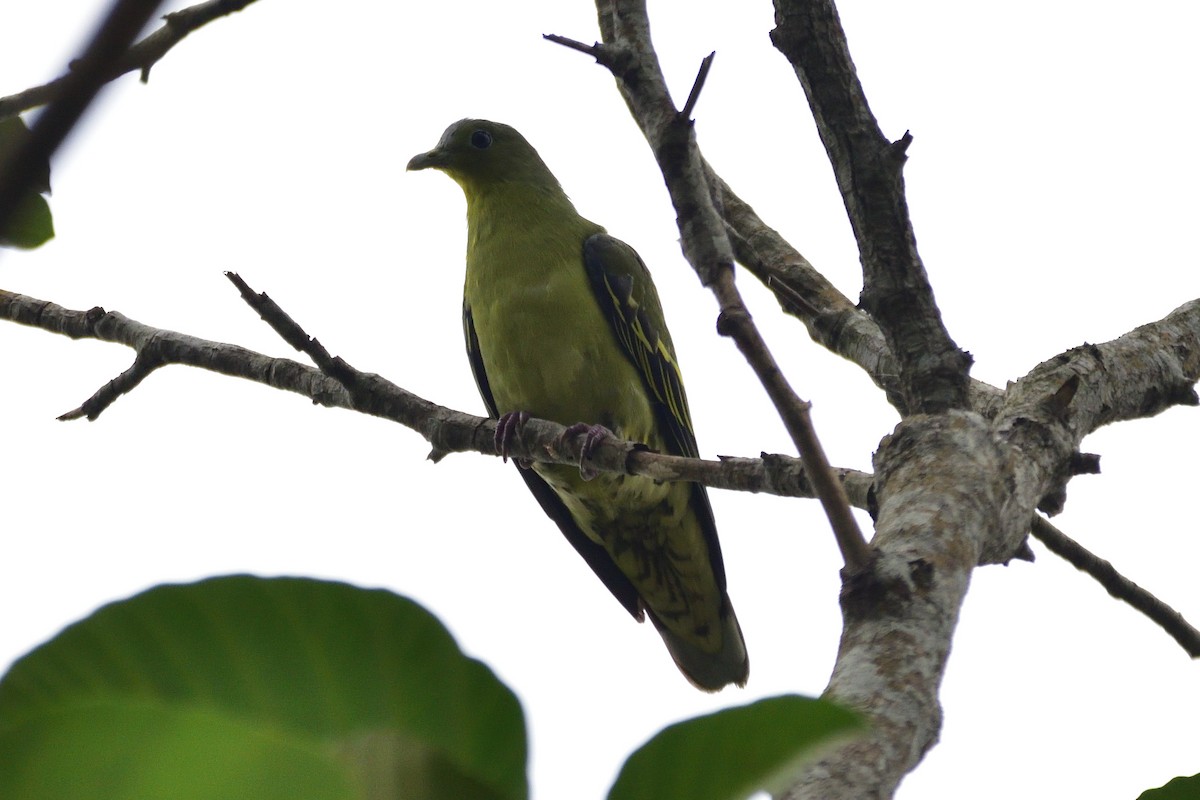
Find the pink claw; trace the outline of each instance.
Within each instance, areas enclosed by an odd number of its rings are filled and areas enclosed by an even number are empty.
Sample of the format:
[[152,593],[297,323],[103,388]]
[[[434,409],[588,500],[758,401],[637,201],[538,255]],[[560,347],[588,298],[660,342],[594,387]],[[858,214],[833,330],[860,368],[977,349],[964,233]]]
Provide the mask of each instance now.
[[[512,441],[521,428],[528,420],[530,416],[527,411],[517,411],[515,412],[508,412],[500,416],[497,422],[494,437],[494,445],[497,451],[501,455],[504,462],[508,462]],[[523,459],[514,459],[518,464],[522,464]]]
[[581,433],[587,433],[581,452],[579,466],[581,477],[586,481],[590,481],[601,473],[586,464],[596,446],[608,438],[615,438],[614,434],[602,425],[597,424],[591,425],[580,422],[567,427],[559,439],[564,441]]

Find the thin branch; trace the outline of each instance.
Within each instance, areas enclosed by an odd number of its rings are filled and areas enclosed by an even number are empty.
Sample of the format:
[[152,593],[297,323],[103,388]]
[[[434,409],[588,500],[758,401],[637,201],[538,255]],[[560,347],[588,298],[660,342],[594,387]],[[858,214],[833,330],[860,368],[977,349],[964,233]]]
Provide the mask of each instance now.
[[[456,411],[419,397],[375,375],[360,372],[332,355],[265,294],[256,294],[237,274],[227,274],[244,298],[289,344],[313,358],[327,372],[286,359],[270,357],[232,344],[220,343],[150,326],[98,307],[86,311],[67,309],[50,302],[0,290],[0,318],[73,338],[116,342],[133,348],[135,364],[61,419],[95,418],[153,370],[173,364],[188,365],[301,394],[319,405],[355,410],[403,424],[425,436],[439,453],[472,451],[494,456],[494,420]],[[598,444],[590,460],[597,469],[639,475],[662,481],[687,480],[720,489],[805,498],[817,496],[811,483],[816,479],[799,458],[763,453],[760,458],[722,457],[715,461],[655,453],[639,448],[636,443],[607,439]],[[1200,635],[1182,616],[1122,576],[1112,567],[1039,517],[1033,523],[1033,534],[1052,551],[1095,578],[1113,595],[1125,601],[1163,627],[1193,658],[1200,654]],[[561,424],[531,418],[511,446],[514,456],[555,463],[577,464],[583,436],[563,442]],[[854,507],[870,510],[874,475],[850,469],[832,468],[831,473]]]
[[[244,301],[259,313],[260,317],[286,342],[298,351],[308,355],[321,372],[338,382],[350,394],[351,408],[358,410],[368,410],[372,404],[371,390],[376,376],[360,372],[342,359],[331,355],[317,339],[308,335],[300,325],[265,293],[256,293],[237,273],[225,272],[226,276],[238,289]],[[436,462],[449,452],[436,447],[429,457]],[[382,390],[386,395],[394,390],[405,391],[385,381]]]
[[1186,621],[1182,615],[1131,580],[1121,575],[1110,562],[1092,553],[1072,539],[1041,516],[1035,516],[1031,533],[1051,551],[1094,579],[1115,598],[1128,604],[1158,625],[1179,644],[1192,659],[1200,658],[1200,632]]
[[719,333],[731,336],[762,383],[809,469],[809,477],[828,517],[847,569],[854,573],[870,563],[870,549],[849,509],[848,500],[839,482],[833,477],[829,463],[811,421],[810,405],[795,394],[753,323],[734,282],[732,270],[725,270],[714,287],[721,309],[717,328]]
[[[690,117],[711,64],[712,56],[701,66],[683,113],[674,107],[651,42],[645,8],[640,2],[627,2],[619,10],[601,11],[601,32],[605,43],[588,48],[574,47],[566,37],[554,37],[550,40],[593,54],[611,71],[634,117],[654,152],[676,211],[684,254],[704,285],[713,290],[719,304],[718,331],[734,339],[778,411],[812,477],[818,471],[829,468],[809,417],[808,406],[790,387],[758,331],[735,286],[733,274],[734,252],[722,219],[717,212],[705,164],[697,146]],[[848,569],[854,573],[867,567],[871,552],[849,509],[847,500],[833,476],[813,478]]]
[[[104,309],[76,310],[0,289],[0,318],[77,339],[92,339],[126,345],[135,351],[135,365],[96,392],[76,410],[63,415],[61,419],[95,418],[153,369],[175,364],[195,367],[300,394],[316,404],[358,411],[405,425],[424,436],[439,453],[474,452],[495,456],[494,437],[496,420],[460,412],[426,400],[374,374],[359,372],[341,359],[332,356],[265,295],[256,295],[242,280],[243,294],[276,330],[287,330],[286,341],[317,357],[336,377],[290,359],[272,357],[235,345],[207,340],[170,330],[156,328]],[[814,496],[803,462],[793,457],[765,454],[760,458],[723,457],[714,461],[648,452],[641,445],[612,438],[601,441],[589,455],[589,464],[602,471],[641,475],[663,481],[686,480],[721,489],[810,498]],[[531,418],[513,440],[509,455],[536,461],[578,465],[584,434],[563,441],[564,425]],[[857,505],[865,509],[872,477],[867,473],[838,468],[835,473]]]
[[[143,83],[148,80],[150,69],[170,50],[192,32],[216,19],[242,10],[256,0],[210,0],[166,15],[163,26],[128,48],[102,79],[107,82],[134,70],[140,71]],[[77,61],[66,74],[49,82],[0,99],[0,120],[48,103],[55,98],[77,69]]]
[[715,55],[715,50],[701,60],[701,64],[688,97],[679,114],[684,119],[691,120],[701,92],[709,74]]
[[[862,368],[887,395],[889,401],[902,415],[909,412],[900,393],[899,370],[877,323],[836,288],[803,256],[774,229],[765,223],[702,157],[716,208],[725,222],[737,261],[774,293],[783,309],[803,322],[814,341]],[[556,34],[545,34],[544,39],[591,56],[615,74],[619,74],[630,64],[626,52],[600,43],[588,44]],[[970,386],[971,407],[987,418],[992,417],[1003,394],[1002,390],[972,378]]]
[[83,418],[93,421],[105,410],[123,395],[129,393],[154,371],[166,363],[151,340],[144,348],[138,351],[133,365],[101,388],[78,407],[59,416],[58,421],[71,421]]
[[66,77],[56,95],[31,128],[29,136],[0,163],[0,232],[5,230],[12,214],[39,178],[50,158],[74,127],[107,79],[107,75],[160,4],[162,0],[117,0],[84,52],[77,66]]
[[594,57],[598,61],[602,59],[603,47],[598,42],[591,45],[556,34],[544,34],[543,39]]
[[[702,156],[708,182],[714,194],[714,204],[725,222],[737,261],[776,295],[782,308],[805,324],[812,339],[834,353],[860,366],[888,395],[889,399],[901,412],[905,412],[898,390],[898,370],[877,324],[834,286],[775,230],[766,224],[744,200],[740,198]],[[544,34],[543,39],[591,56],[617,74],[618,62],[627,63],[629,59],[616,58],[622,52],[601,43],[587,44],[558,34]],[[975,381],[981,389],[976,395],[991,401],[980,405],[990,408],[1001,394],[1000,389]]]
[[748,204],[705,162],[707,175],[734,247],[737,261],[776,295],[782,309],[801,321],[814,341],[862,368],[866,373],[887,395],[890,403],[903,414],[907,412],[899,383],[899,369],[876,322],[830,283],[810,262],[773,228],[766,224]]

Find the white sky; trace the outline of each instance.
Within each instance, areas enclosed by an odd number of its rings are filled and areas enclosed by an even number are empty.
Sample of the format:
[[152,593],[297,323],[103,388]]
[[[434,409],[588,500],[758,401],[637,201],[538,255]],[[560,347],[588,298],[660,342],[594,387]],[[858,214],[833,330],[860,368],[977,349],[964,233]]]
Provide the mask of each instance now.
[[[147,87],[128,75],[110,88],[53,168],[56,240],[39,251],[0,253],[0,286],[79,309],[100,305],[149,323],[293,358],[220,274],[232,269],[272,296],[336,354],[444,405],[481,412],[463,351],[459,318],[464,232],[462,193],[443,175],[403,171],[454,119],[478,115],[516,124],[541,152],[582,211],[637,247],[656,274],[685,373],[704,455],[793,451],[734,346],[714,334],[715,305],[683,262],[662,179],[606,72],[584,56],[541,41],[542,32],[596,40],[594,10],[587,2],[337,3],[264,0],[193,35],[156,67]],[[731,589],[752,658],[750,686],[705,697],[681,679],[651,627],[634,625],[545,519],[511,468],[479,455],[456,455],[434,467],[417,433],[246,383],[179,367],[158,372],[94,423],[54,421],[131,363],[130,350],[0,323],[5,507],[0,574],[0,666],[100,605],[158,583],[232,572],[315,575],[393,589],[426,604],[521,696],[531,733],[535,798],[602,798],[625,755],[669,721],[783,692],[820,693],[833,662],[840,627],[836,548],[815,502],[713,492]],[[1068,347],[1111,339],[1200,295],[1195,241],[1200,7],[1190,2],[1072,4],[843,1],[840,9],[869,99],[889,137],[912,130],[907,194],[923,256],[952,336],[976,357],[975,376],[1000,386]],[[945,682],[942,742],[900,789],[899,798],[1124,797],[1200,768],[1196,737],[1200,671],[1163,632],[1037,545],[1038,563],[979,569],[963,612]],[[851,298],[861,278],[849,227],[797,80],[767,38],[773,11],[762,3],[652,3],[652,21],[666,72],[680,103],[704,54],[718,55],[697,113],[700,144],[722,176]],[[1198,623],[1200,537],[1193,505],[1200,409],[1181,409],[1097,433],[1083,447],[1102,455],[1103,474],[1075,479],[1059,525]],[[741,286],[791,380],[808,399],[833,464],[861,468],[897,418],[857,368],[823,352],[747,277]],[[0,96],[58,75],[104,2],[6,3],[0,11]]]

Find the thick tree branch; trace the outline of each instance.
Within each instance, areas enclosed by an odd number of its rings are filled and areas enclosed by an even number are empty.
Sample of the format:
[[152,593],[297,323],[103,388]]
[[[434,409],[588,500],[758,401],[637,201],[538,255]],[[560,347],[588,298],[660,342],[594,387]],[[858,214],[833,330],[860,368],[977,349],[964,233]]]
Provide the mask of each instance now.
[[1200,377],[1200,299],[1184,304],[1160,320],[1142,326],[1108,343],[1081,345],[1042,363],[1008,388],[1003,406],[991,424],[994,433],[1011,447],[1008,470],[1013,482],[1008,504],[1009,522],[999,537],[985,546],[984,563],[1006,561],[1026,535],[1034,506],[1052,515],[1063,509],[1067,482],[1077,472],[1079,446],[1086,435],[1111,422],[1151,416],[1173,405],[1197,405],[1199,401],[1193,385]]
[[886,798],[936,741],[942,724],[938,694],[961,604],[983,546],[1001,520],[1003,450],[979,415],[951,410],[942,414],[909,416],[881,444],[875,458],[876,534],[872,544],[878,556],[871,572],[844,577],[841,601],[844,623],[838,654],[825,695],[865,714],[870,721],[870,732],[808,766],[783,798]]
[[[763,221],[749,204],[736,194],[706,161],[708,177],[735,250],[736,260],[776,295],[782,309],[802,321],[814,341],[860,367],[886,394],[890,403],[903,415],[909,411],[900,390],[899,368],[878,324],[837,289],[801,254],[775,230]],[[969,407],[988,419],[994,416],[1003,397],[1001,389],[971,378],[969,390]]]
[[894,143],[884,137],[871,111],[855,70],[833,0],[775,0],[777,26],[771,33],[773,43],[790,60],[805,92],[833,169],[859,248],[864,280],[861,304],[878,323],[897,362],[905,406],[909,413],[927,413],[968,406],[970,356],[958,348],[945,328],[919,254],[906,203],[902,170],[911,136],[907,133]]
[[[211,21],[244,9],[256,0],[210,0],[166,15],[162,26],[127,49],[102,77],[104,83],[134,70],[140,71],[143,83],[148,80],[150,69],[171,49],[189,34]],[[68,73],[48,83],[27,89],[18,93],[0,98],[0,120],[48,103],[56,97],[80,66],[80,62],[74,62]]]
[[[653,52],[643,5],[632,0],[597,0],[603,45],[571,45],[594,56],[615,75],[623,97],[658,158],[678,213],[688,259],[700,248],[689,248],[684,214],[712,199],[737,257],[769,285],[785,308],[806,322],[812,337],[861,364],[906,418],[878,452],[876,560],[867,571],[845,573],[843,602],[846,624],[829,692],[833,697],[870,713],[875,734],[811,767],[789,797],[886,797],[936,740],[940,726],[938,692],[959,610],[974,566],[1020,554],[1037,504],[1057,494],[1078,462],[1078,440],[1067,423],[1077,385],[1063,381],[1037,387],[1037,394],[1007,393],[969,379],[970,356],[958,349],[944,328],[917,250],[906,206],[901,169],[908,137],[895,144],[883,138],[861,93],[832,4],[797,3],[807,26],[806,52],[790,52],[812,104],[859,242],[864,271],[863,316],[725,186],[699,156],[692,136],[686,155],[702,165],[710,197],[699,202],[691,190],[698,182],[667,164],[676,151],[666,146],[674,109]],[[1012,426],[1012,418],[1028,419],[1030,403],[1060,417]],[[789,25],[781,23],[778,44],[798,46],[798,40],[784,41]],[[1187,402],[1188,395],[1172,389],[1168,402]],[[712,274],[697,270],[707,284]],[[977,414],[952,411],[971,407]]]

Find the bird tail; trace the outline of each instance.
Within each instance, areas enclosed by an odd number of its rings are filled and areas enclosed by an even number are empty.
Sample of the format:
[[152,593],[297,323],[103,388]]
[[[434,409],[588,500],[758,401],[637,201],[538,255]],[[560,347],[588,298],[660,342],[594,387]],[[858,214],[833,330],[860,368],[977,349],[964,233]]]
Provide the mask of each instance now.
[[748,678],[749,664],[743,634],[729,598],[725,594],[720,618],[722,647],[716,652],[708,652],[685,640],[662,623],[650,608],[645,609],[662,638],[677,667],[692,684],[703,691],[715,692],[732,683],[740,687],[744,686]]

